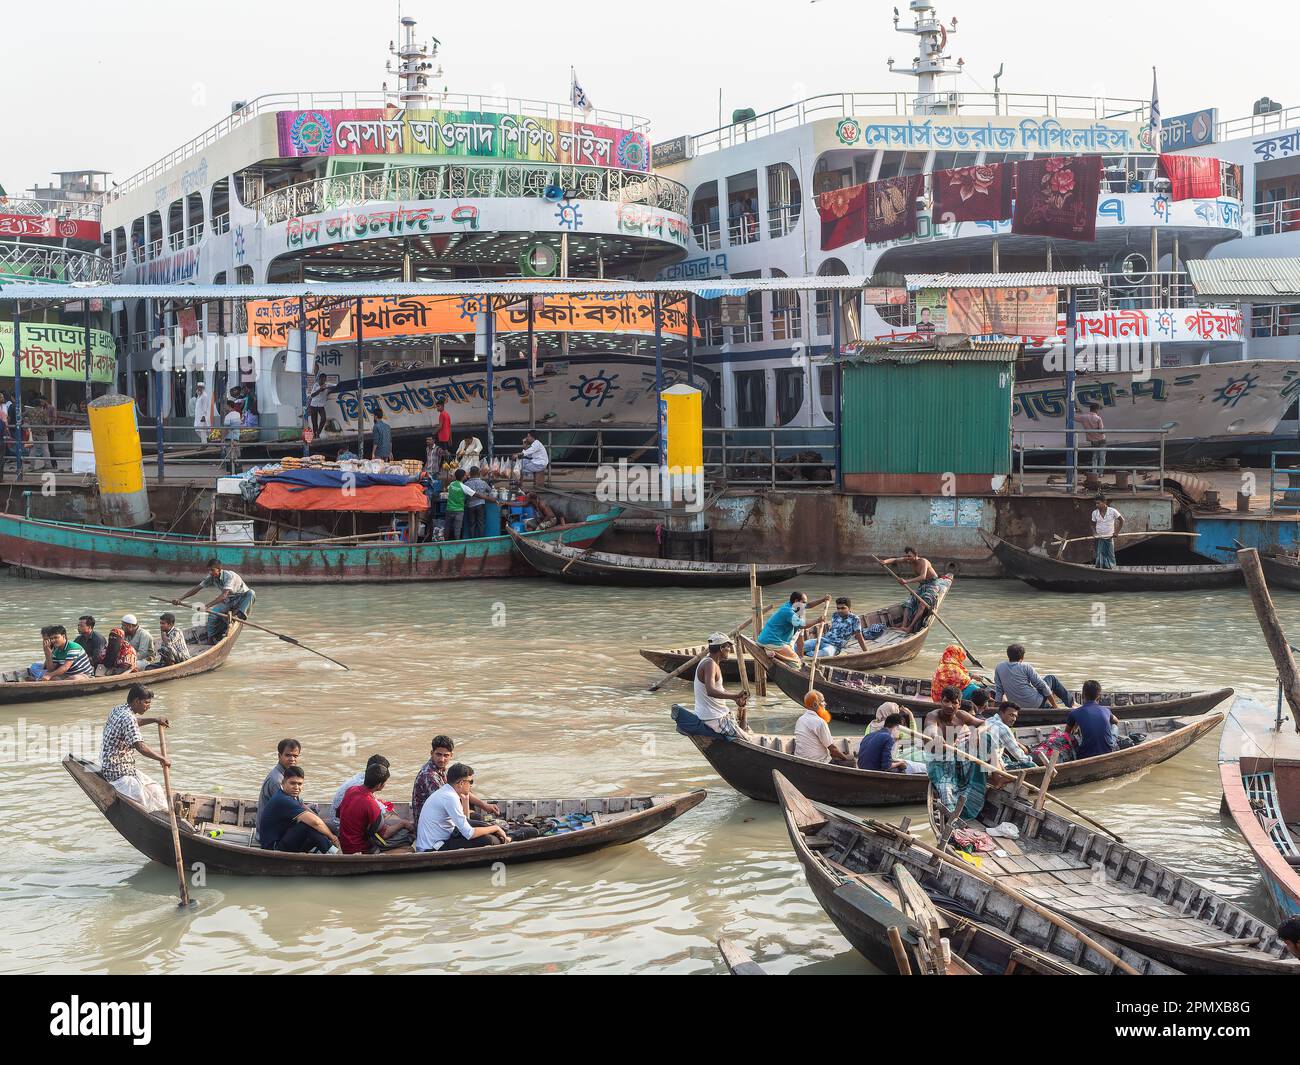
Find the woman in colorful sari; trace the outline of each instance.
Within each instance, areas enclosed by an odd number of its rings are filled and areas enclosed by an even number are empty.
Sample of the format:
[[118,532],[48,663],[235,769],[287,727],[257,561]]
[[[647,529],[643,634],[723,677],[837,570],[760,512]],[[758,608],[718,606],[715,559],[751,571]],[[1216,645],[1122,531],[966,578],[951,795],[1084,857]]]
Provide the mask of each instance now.
[[962,699],[968,699],[981,685],[972,678],[965,665],[966,654],[959,646],[949,645],[942,654],[940,664],[933,677],[931,693],[934,703],[941,702],[943,690],[948,687],[956,688],[961,694]]
[[139,671],[136,650],[126,638],[122,628],[112,628],[107,641],[103,666],[105,675],[119,675]]

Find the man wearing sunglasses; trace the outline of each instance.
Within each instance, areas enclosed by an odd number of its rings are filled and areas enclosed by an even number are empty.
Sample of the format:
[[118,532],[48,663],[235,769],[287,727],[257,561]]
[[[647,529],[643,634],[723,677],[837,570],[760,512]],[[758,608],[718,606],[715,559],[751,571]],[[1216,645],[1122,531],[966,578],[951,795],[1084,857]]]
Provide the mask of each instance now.
[[496,824],[473,824],[465,814],[465,806],[474,785],[474,770],[464,763],[455,763],[447,771],[447,783],[431,795],[420,812],[415,848],[419,852],[453,850],[509,842],[509,838],[504,829]]

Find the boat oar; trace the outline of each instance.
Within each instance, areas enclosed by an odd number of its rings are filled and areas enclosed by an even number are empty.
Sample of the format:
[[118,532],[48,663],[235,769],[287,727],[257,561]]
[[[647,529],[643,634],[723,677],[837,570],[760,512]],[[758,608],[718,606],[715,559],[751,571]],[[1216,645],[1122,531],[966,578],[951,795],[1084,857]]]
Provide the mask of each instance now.
[[986,668],[965,644],[954,630],[944,621],[935,608],[925,601],[923,597],[884,563],[879,557],[872,554],[872,558],[911,595],[915,597],[920,605],[932,615],[934,619],[948,632],[967,655],[974,666],[980,669]]
[[817,640],[809,674],[808,693],[814,691],[822,634],[825,627],[830,605],[829,600],[823,607],[823,612],[821,620],[813,631]]
[[160,754],[164,760],[162,764],[163,780],[166,793],[178,880],[180,900],[177,909],[186,909],[195,903],[189,898],[179,833],[179,829],[170,781],[169,767],[167,763],[167,749],[165,735],[165,728],[160,721],[158,726],[160,745]]
[[[346,670],[351,670],[347,665],[325,654],[314,649],[295,638],[244,619],[239,619],[243,625],[259,630],[325,659],[337,665]],[[198,604],[189,603],[183,600],[167,599],[154,596],[148,596],[152,600],[176,606],[184,606],[197,607],[209,615],[231,617],[231,615],[211,610]]]
[[[1006,769],[995,766],[953,745],[934,735],[927,735],[905,726],[900,726],[900,731],[908,733],[924,742],[936,742],[942,747],[966,759],[990,772],[1006,775],[1013,775]],[[1066,803],[1050,792],[1022,780],[1025,787],[1037,794],[1041,793],[1049,800],[1120,842],[1125,842],[1118,834],[1076,808]]]

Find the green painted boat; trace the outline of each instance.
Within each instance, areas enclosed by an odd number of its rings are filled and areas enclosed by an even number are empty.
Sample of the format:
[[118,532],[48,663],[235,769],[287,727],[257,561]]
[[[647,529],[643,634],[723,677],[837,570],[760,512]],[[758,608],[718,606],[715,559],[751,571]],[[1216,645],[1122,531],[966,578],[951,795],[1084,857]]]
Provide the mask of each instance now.
[[[205,571],[208,558],[215,557],[252,583],[384,583],[536,575],[514,550],[509,535],[465,540],[414,544],[394,542],[352,543],[228,543],[189,535],[117,529],[94,525],[36,520],[0,512],[0,561],[31,574],[87,579],[154,581],[170,579],[192,583]],[[617,520],[618,508],[585,519],[526,534],[527,538],[588,547]]]

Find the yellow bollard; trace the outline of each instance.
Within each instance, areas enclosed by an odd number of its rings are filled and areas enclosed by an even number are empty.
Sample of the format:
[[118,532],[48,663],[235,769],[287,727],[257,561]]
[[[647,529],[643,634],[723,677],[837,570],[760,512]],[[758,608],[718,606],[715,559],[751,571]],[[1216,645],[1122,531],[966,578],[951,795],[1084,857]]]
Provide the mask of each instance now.
[[152,519],[144,480],[141,444],[134,401],[128,396],[109,394],[93,400],[87,407],[100,495],[102,524],[120,527],[134,527],[146,524]]

